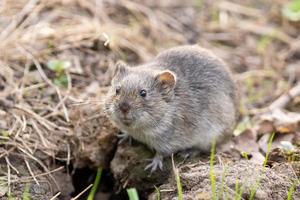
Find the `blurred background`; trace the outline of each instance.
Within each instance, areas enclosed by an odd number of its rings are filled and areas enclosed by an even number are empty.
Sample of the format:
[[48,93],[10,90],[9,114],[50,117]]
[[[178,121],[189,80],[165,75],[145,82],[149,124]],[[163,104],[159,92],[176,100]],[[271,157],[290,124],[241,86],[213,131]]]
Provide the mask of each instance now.
[[[100,158],[91,158],[92,152],[98,150],[83,148],[83,144],[90,145],[98,133],[99,116],[95,111],[91,114],[90,110],[83,113],[70,106],[70,102],[86,102],[90,99],[101,99],[103,93],[110,83],[112,66],[119,58],[133,66],[150,60],[160,51],[173,46],[187,44],[197,44],[211,50],[225,61],[233,72],[239,86],[241,101],[239,122],[234,134],[238,135],[250,130],[251,140],[257,145],[257,149],[266,149],[267,139],[271,132],[276,132],[288,142],[288,148],[293,148],[299,144],[300,99],[299,95],[300,65],[300,0],[218,0],[214,1],[204,0],[89,0],[0,0],[0,128],[1,134],[0,155],[1,175],[5,181],[0,188],[4,188],[3,199],[9,194],[13,196],[23,195],[26,184],[16,185],[21,176],[17,171],[35,181],[34,174],[46,173],[61,166],[72,165],[71,172],[76,166],[85,167],[104,164]],[[49,198],[58,193],[42,193],[36,192],[36,199]],[[15,171],[12,166],[8,174],[6,167],[12,163],[17,168],[26,168]],[[44,180],[47,192],[53,185]],[[261,141],[265,133],[269,134]],[[110,148],[100,149],[104,152]],[[10,179],[9,187],[5,186]],[[31,168],[27,165],[31,161]]]
[[86,1],[74,0],[50,1],[2,0],[0,4],[0,33],[1,65],[11,66],[13,73],[23,72],[25,66],[30,64],[28,59],[32,56],[44,65],[53,59],[66,60],[73,65],[69,70],[75,74],[72,80],[79,87],[81,83],[87,84],[93,80],[99,80],[101,86],[108,85],[109,81],[103,81],[103,75],[108,67],[118,59],[124,60],[132,64],[140,63],[148,60],[161,50],[180,44],[197,44],[210,49],[226,61],[232,70],[236,73],[237,79],[241,80],[244,86],[243,93],[248,95],[243,101],[245,106],[250,109],[263,107],[269,103],[295,82],[299,76],[299,9],[299,1],[272,0],[220,1],[190,0],[180,1],[123,1]]

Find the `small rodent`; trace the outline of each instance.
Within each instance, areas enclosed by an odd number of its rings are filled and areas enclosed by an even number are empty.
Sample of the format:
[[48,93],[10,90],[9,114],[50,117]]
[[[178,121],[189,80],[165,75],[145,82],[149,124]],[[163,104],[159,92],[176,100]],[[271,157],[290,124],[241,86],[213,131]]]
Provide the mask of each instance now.
[[121,61],[116,64],[110,89],[105,100],[104,109],[112,123],[124,133],[145,144],[156,152],[156,154],[152,161],[145,169],[151,169],[151,172],[158,168],[162,169],[162,158],[178,151],[195,148],[205,152],[209,151],[211,145],[214,140],[219,143],[230,134],[234,127],[236,121],[237,105],[237,99],[236,88],[231,73],[223,62],[211,52],[196,45],[190,46],[181,46],[169,49],[161,53],[150,62],[136,67],[130,67]]

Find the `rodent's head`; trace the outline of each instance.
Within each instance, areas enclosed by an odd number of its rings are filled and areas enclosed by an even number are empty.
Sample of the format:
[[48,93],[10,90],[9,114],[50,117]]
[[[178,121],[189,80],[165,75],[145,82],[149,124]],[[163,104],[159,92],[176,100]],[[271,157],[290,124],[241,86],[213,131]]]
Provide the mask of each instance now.
[[118,62],[115,67],[113,78],[111,82],[111,86],[104,103],[105,110],[112,122],[121,129],[139,129],[154,126],[156,125],[168,110],[168,104],[172,99],[174,95],[174,90],[176,83],[176,75],[172,72],[168,70],[153,70],[144,68],[134,67],[133,68],[129,67],[123,62]]

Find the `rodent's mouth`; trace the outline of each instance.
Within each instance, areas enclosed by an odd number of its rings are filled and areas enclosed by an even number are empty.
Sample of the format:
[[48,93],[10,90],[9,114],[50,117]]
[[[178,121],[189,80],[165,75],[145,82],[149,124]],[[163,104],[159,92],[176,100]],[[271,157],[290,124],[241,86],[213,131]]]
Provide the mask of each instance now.
[[125,118],[121,118],[120,120],[124,125],[129,126],[132,124],[133,120],[131,119]]
[[131,122],[123,122],[124,125],[129,126],[131,125]]

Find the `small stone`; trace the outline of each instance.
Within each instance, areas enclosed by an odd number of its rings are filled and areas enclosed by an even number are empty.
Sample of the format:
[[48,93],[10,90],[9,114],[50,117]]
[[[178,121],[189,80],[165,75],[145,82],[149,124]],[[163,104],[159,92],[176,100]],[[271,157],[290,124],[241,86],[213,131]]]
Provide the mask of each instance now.
[[199,193],[196,195],[196,199],[199,200],[208,200],[212,199],[211,194],[212,193],[206,192],[203,192]]
[[263,200],[268,199],[268,197],[267,193],[262,190],[257,190],[255,196],[257,200]]

